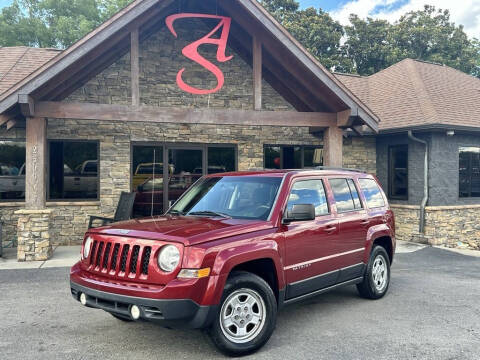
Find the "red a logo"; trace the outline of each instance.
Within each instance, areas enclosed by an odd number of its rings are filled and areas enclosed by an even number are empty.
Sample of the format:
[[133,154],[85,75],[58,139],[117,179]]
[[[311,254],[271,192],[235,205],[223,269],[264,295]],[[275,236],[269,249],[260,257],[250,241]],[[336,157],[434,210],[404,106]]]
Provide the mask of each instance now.
[[[213,74],[214,74],[217,80],[217,86],[212,89],[199,89],[186,84],[183,80],[182,75],[185,71],[185,67],[178,72],[176,80],[179,87],[186,92],[194,94],[202,95],[214,93],[220,90],[224,84],[224,75],[220,69],[214,64],[206,59],[198,53],[199,46],[203,44],[212,44],[218,46],[217,53],[217,61],[224,62],[231,60],[233,56],[226,56],[226,49],[231,23],[231,18],[222,16],[203,14],[185,13],[171,15],[166,18],[166,23],[167,27],[174,36],[178,37],[173,25],[175,20],[185,18],[211,18],[220,20],[217,26],[205,36],[183,48],[182,53],[184,56],[202,66]],[[211,38],[222,27],[220,38]]]

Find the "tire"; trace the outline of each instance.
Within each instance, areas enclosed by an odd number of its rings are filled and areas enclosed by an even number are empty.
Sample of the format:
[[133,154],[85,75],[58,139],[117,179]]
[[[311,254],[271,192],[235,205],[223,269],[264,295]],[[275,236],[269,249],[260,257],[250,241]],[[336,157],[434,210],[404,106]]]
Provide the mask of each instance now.
[[219,308],[212,325],[208,330],[208,334],[216,347],[225,354],[231,356],[240,356],[250,354],[258,350],[268,341],[276,326],[277,306],[276,298],[270,286],[261,278],[254,274],[246,272],[234,272],[229,277],[225,286]]
[[372,250],[367,268],[365,272],[363,281],[357,285],[358,291],[362,297],[369,299],[380,299],[387,293],[390,281],[390,264],[389,257],[385,249],[381,246],[376,245]]
[[133,322],[133,320],[127,317],[125,317],[111,313],[110,313],[113,317],[124,322]]

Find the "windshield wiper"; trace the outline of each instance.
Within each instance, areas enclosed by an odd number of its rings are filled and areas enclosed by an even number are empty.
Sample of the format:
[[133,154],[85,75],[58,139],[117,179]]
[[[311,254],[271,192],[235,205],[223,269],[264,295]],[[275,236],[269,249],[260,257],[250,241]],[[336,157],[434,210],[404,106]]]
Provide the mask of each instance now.
[[189,212],[187,215],[207,216],[216,217],[230,218],[232,217],[227,214],[221,213],[220,212],[208,211],[197,211],[193,212]]
[[178,215],[182,216],[186,214],[182,211],[176,210],[171,210],[167,213],[170,214]]

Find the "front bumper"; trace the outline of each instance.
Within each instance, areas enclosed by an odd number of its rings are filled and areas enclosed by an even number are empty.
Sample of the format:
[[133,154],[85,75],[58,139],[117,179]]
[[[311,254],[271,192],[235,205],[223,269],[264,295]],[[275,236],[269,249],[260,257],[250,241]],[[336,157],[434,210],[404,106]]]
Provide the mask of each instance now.
[[113,314],[126,318],[131,319],[130,308],[133,305],[137,305],[140,309],[140,320],[148,321],[157,323],[163,326],[177,328],[204,328],[209,326],[212,322],[217,311],[218,306],[202,306],[190,299],[156,299],[135,297],[116,294],[97,290],[83,286],[71,281],[70,284],[72,296],[78,301],[81,293],[85,293],[87,300],[86,307],[101,309]]

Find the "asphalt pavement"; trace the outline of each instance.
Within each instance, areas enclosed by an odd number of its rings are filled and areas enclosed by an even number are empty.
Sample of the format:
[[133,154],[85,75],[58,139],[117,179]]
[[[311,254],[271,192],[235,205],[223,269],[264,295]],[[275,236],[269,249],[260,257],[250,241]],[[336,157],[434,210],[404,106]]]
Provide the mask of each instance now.
[[[424,247],[397,254],[393,265],[391,286],[388,295],[379,301],[364,300],[358,296],[355,287],[343,288],[307,301],[284,308],[279,314],[276,330],[266,347],[247,359],[480,359],[480,258],[463,255],[436,248]],[[220,359],[225,358],[214,349],[204,332],[191,330],[169,330],[147,323],[123,323],[104,312],[83,307],[71,297],[68,280],[69,268],[41,268],[37,269],[0,270],[0,359]]]

